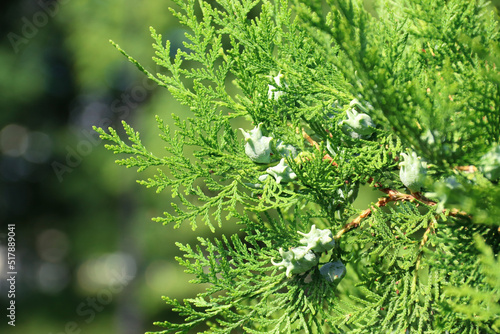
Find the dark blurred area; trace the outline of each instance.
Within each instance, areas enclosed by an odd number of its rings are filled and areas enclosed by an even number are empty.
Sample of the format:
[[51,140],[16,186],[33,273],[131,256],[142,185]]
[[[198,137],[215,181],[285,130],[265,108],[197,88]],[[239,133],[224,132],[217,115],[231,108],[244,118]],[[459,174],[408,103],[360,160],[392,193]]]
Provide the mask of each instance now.
[[[109,43],[111,38],[153,72],[157,71],[152,60],[153,52],[149,26],[153,26],[172,42],[172,52],[181,46],[184,32],[167,8],[174,5],[169,1],[95,0],[34,1],[3,1],[0,5],[1,20],[0,65],[0,218],[0,299],[3,315],[0,325],[0,333],[138,333],[162,329],[153,325],[153,321],[174,320],[175,316],[161,299],[162,294],[177,298],[193,297],[198,291],[186,282],[191,279],[173,259],[180,254],[174,241],[194,243],[195,234],[185,232],[150,221],[170,208],[171,197],[168,193],[158,194],[137,184],[134,179],[149,177],[115,165],[116,156],[104,149],[103,143],[93,131],[92,125],[120,128],[123,119],[140,131],[148,148],[161,154],[162,147],[154,119],[157,114],[169,122],[171,113],[184,111],[165,89],[159,89]],[[210,234],[202,227],[197,234]],[[13,323],[12,300],[15,306]]]

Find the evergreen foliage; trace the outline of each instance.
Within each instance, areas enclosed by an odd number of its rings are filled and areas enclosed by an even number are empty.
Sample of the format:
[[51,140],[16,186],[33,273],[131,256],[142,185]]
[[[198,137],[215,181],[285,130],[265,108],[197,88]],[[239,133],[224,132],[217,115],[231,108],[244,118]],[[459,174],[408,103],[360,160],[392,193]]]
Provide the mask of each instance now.
[[[164,333],[186,333],[193,330],[214,333],[490,333],[500,331],[500,270],[497,256],[499,249],[500,92],[498,15],[484,1],[463,0],[375,1],[375,12],[367,11],[360,0],[303,1],[229,0],[208,1],[176,0],[175,16],[190,30],[183,49],[171,55],[169,43],[151,27],[157,64],[169,72],[153,74],[115,45],[153,81],[168,89],[179,102],[190,107],[191,114],[185,121],[174,114],[175,132],[157,117],[160,135],[167,145],[161,157],[145,149],[137,132],[124,122],[127,142],[113,130],[96,129],[114,153],[128,154],[117,163],[140,170],[157,166],[156,176],[138,182],[179,198],[181,202],[156,220],[165,224],[189,222],[194,230],[201,222],[212,229],[235,221],[241,225],[241,234],[214,239],[200,238],[197,246],[177,244],[186,255],[178,260],[194,278],[192,284],[209,283],[207,290],[194,298],[181,301],[164,298],[186,320],[182,323],[158,322]],[[306,247],[300,236],[313,235],[312,225],[334,236],[330,247]],[[361,211],[352,206],[360,186],[379,192],[381,199]],[[296,267],[285,271],[285,262]],[[247,124],[241,131],[234,124]]]

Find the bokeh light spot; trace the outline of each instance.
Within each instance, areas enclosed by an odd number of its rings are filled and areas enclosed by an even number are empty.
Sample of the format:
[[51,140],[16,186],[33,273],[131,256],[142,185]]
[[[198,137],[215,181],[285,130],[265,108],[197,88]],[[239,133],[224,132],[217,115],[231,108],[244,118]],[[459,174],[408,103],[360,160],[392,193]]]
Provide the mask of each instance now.
[[95,292],[100,289],[115,285],[119,285],[124,286],[135,277],[137,268],[134,258],[128,254],[117,252],[116,253],[106,254],[96,258],[89,259],[80,265],[77,275],[78,283],[81,288],[89,292]]
[[64,289],[67,285],[69,281],[69,271],[66,265],[53,263],[44,262],[40,266],[37,272],[37,280],[39,288],[42,292],[51,294],[55,294],[59,292]]
[[9,124],[3,128],[0,132],[0,148],[3,154],[15,157],[17,157],[25,153],[25,152],[28,147],[28,131],[26,128],[16,124]]

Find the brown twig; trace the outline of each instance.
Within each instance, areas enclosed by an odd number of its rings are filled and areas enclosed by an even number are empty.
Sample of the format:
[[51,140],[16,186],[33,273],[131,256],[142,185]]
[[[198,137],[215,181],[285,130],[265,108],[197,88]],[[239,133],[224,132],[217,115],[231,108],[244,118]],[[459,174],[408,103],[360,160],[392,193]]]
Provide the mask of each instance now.
[[[347,224],[335,235],[334,239],[338,240],[343,234],[351,230],[352,229],[357,228],[360,224],[362,219],[363,219],[370,215],[375,208],[373,206],[370,208],[365,210],[357,217],[354,220]],[[379,199],[377,203],[374,205],[377,207],[382,207],[384,206],[391,201],[392,201],[391,197],[384,197]]]
[[421,261],[423,252],[422,253],[422,249],[426,243],[428,241],[430,232],[434,229],[434,220],[429,223],[429,224],[421,240],[419,247],[419,253],[416,260],[414,276],[413,275],[413,280],[411,288],[412,293],[416,290],[416,286],[418,275],[418,271],[420,268]]
[[453,168],[460,171],[468,172],[469,173],[473,173],[477,171],[478,170],[477,167],[473,166],[474,165],[471,165],[467,166],[457,166]]
[[467,213],[468,212],[457,210],[459,209],[453,208],[448,213],[449,215],[454,217],[458,216],[462,216],[470,218],[472,218],[472,216]]
[[[320,149],[320,145],[315,141],[306,133],[304,129],[302,129],[302,136],[313,146],[319,151]],[[332,165],[338,167],[338,165],[329,154],[327,154],[323,156],[323,160],[329,161]],[[299,130],[297,128],[297,134]]]
[[[443,209],[443,213],[447,213],[449,215],[454,217],[459,216],[463,216],[471,218],[471,216],[464,211],[461,211],[455,208],[453,208],[448,211]],[[413,193],[415,194],[411,194],[415,197],[415,199],[427,205],[432,206],[437,205],[437,203],[426,198],[420,193]]]
[[427,241],[428,240],[430,231],[433,229],[434,224],[433,220],[429,225],[425,232],[423,236],[420,244],[419,249],[422,249],[425,244]]
[[[388,197],[384,197],[379,199],[377,203],[375,203],[375,207],[382,207],[386,205],[390,202],[403,201],[411,201],[409,202],[417,201],[421,203],[425,204],[429,206],[433,206],[437,204],[437,203],[426,198],[422,194],[418,192],[410,194],[406,194],[389,188],[378,189],[388,195]],[[373,206],[370,208],[365,210],[358,216],[349,223],[344,226],[334,237],[337,241],[343,234],[357,227],[361,224],[361,220],[369,216],[375,208]],[[447,212],[452,216],[468,216],[466,212],[460,211],[457,209],[453,209]],[[427,241],[429,228],[435,224],[431,223],[428,229],[424,235],[424,240],[422,246]]]
[[315,141],[306,133],[304,129],[302,129],[302,136],[313,146],[318,150],[320,150],[320,148],[319,144]]
[[360,224],[361,220],[368,216],[372,211],[372,209],[366,209],[357,217],[354,220],[347,224],[335,235],[334,239],[337,240],[345,233],[349,231],[354,228],[357,228]]

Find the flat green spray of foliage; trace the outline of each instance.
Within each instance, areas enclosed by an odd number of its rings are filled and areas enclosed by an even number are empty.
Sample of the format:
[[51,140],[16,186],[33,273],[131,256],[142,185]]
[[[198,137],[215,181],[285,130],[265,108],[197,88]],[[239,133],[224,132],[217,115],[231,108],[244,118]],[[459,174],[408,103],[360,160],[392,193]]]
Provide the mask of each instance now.
[[[177,0],[178,9],[172,12],[189,31],[184,48],[171,55],[170,44],[151,28],[157,64],[167,72],[153,74],[116,46],[151,79],[167,89],[181,103],[190,108],[191,114],[185,121],[174,114],[175,132],[157,117],[160,136],[166,143],[164,155],[158,156],[144,147],[138,133],[123,123],[128,139],[121,139],[115,130],[96,129],[112,152],[129,155],[117,163],[140,170],[157,167],[156,175],[139,183],[173,194],[178,204],[156,220],[165,224],[207,225],[213,230],[224,224],[241,223],[241,233],[220,238],[199,238],[196,246],[177,244],[185,254],[178,262],[194,275],[193,284],[208,283],[208,289],[194,298],[181,301],[163,298],[184,319],[184,323],[157,322],[163,333],[459,333],[498,333],[500,329],[500,267],[497,257],[499,249],[500,179],[500,60],[498,16],[484,1],[458,0],[408,0],[376,1],[371,12],[365,9],[361,1],[336,0],[317,1]],[[360,186],[379,193],[381,199],[360,211],[352,205]],[[326,239],[320,242],[313,234],[321,232]],[[238,130],[235,123],[247,125]]]

